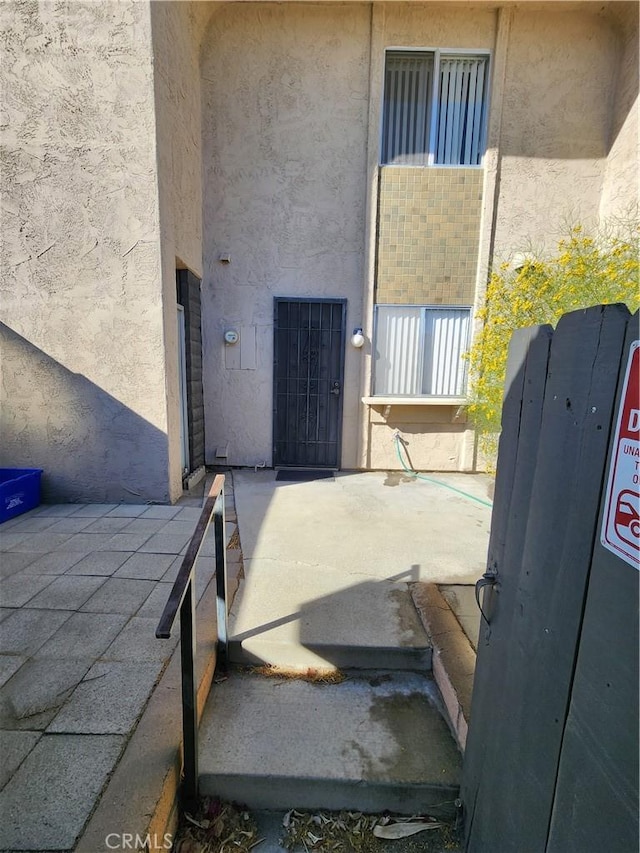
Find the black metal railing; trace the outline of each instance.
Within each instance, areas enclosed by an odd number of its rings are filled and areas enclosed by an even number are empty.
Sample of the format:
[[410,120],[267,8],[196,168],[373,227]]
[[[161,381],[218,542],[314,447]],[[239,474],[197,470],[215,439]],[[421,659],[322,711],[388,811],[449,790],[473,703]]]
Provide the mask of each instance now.
[[183,747],[183,776],[181,788],[181,798],[184,807],[189,810],[193,809],[198,800],[198,740],[196,654],[196,616],[195,571],[196,563],[212,519],[215,550],[217,630],[217,655],[216,666],[226,666],[227,646],[227,583],[225,538],[224,475],[218,474],[214,480],[156,630],[156,638],[169,639],[178,611],[180,616]]

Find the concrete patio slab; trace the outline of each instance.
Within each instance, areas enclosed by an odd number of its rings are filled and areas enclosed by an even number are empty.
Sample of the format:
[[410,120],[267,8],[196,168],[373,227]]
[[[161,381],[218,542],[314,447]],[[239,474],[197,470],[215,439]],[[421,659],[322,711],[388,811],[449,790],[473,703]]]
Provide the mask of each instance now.
[[[230,614],[231,659],[241,662],[281,664],[301,668],[307,667],[414,668],[430,668],[431,651],[429,640],[417,615],[406,584],[385,580],[357,579],[345,572],[325,565],[302,565],[285,561],[245,560],[245,575],[249,580],[241,584]],[[411,581],[411,573],[404,580]]]
[[[166,519],[149,518],[145,516],[133,519],[123,519],[126,523],[126,533],[147,534],[148,537],[159,532],[165,527],[168,522]],[[116,521],[116,519],[108,519],[112,521]]]
[[163,666],[163,660],[149,663],[113,661],[99,662],[92,666],[47,728],[47,733],[128,734],[139,716],[150,694]]
[[[339,473],[334,480],[320,480],[303,483],[277,483],[273,471],[242,471],[234,472],[235,493],[245,562],[256,558],[281,559],[301,565],[339,566],[346,574],[382,579],[410,571],[414,580],[431,580],[440,583],[472,583],[483,573],[491,518],[491,510],[473,499],[486,500],[490,479],[482,475],[446,474],[436,475],[445,484],[440,486],[424,481],[400,482],[394,487],[386,486],[384,472]],[[469,499],[449,490],[448,485],[470,493]]]
[[71,850],[88,817],[97,797],[122,749],[125,737],[114,735],[93,736],[87,735],[44,735],[25,759],[15,774],[0,793],[0,813],[3,817],[0,833],[0,850]]

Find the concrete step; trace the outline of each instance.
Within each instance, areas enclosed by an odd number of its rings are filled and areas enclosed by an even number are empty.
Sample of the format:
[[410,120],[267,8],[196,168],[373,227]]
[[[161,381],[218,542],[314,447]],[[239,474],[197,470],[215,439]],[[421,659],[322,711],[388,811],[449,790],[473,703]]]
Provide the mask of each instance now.
[[409,592],[408,584],[391,580],[357,579],[344,571],[329,567],[260,559],[244,562],[246,580],[241,583],[233,604],[229,622],[229,657],[234,663],[249,664],[268,663],[297,668],[382,668],[426,671],[431,668],[432,648]]
[[387,671],[350,672],[341,684],[317,684],[298,680],[269,678],[232,670],[228,681],[213,685],[201,724],[200,745],[200,793],[246,804],[253,809],[341,809],[408,814],[424,811],[430,806],[448,804],[453,814],[461,773],[461,757],[441,712],[441,700],[435,684],[427,674]]

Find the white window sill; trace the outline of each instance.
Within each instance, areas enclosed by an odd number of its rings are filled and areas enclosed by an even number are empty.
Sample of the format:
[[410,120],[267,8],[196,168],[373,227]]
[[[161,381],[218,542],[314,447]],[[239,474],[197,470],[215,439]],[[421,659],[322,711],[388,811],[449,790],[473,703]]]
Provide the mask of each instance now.
[[362,398],[362,402],[366,405],[374,407],[409,406],[463,406],[467,405],[468,401],[466,397],[453,397],[431,396],[427,397],[407,396],[367,396]]

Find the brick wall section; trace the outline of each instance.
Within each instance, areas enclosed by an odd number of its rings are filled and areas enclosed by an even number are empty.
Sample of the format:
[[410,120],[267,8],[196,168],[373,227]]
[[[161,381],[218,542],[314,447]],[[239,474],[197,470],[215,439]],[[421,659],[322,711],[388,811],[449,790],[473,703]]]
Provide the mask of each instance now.
[[376,303],[417,304],[472,305],[474,301],[482,200],[483,170],[468,168],[382,167],[380,179],[380,200],[378,229]]

